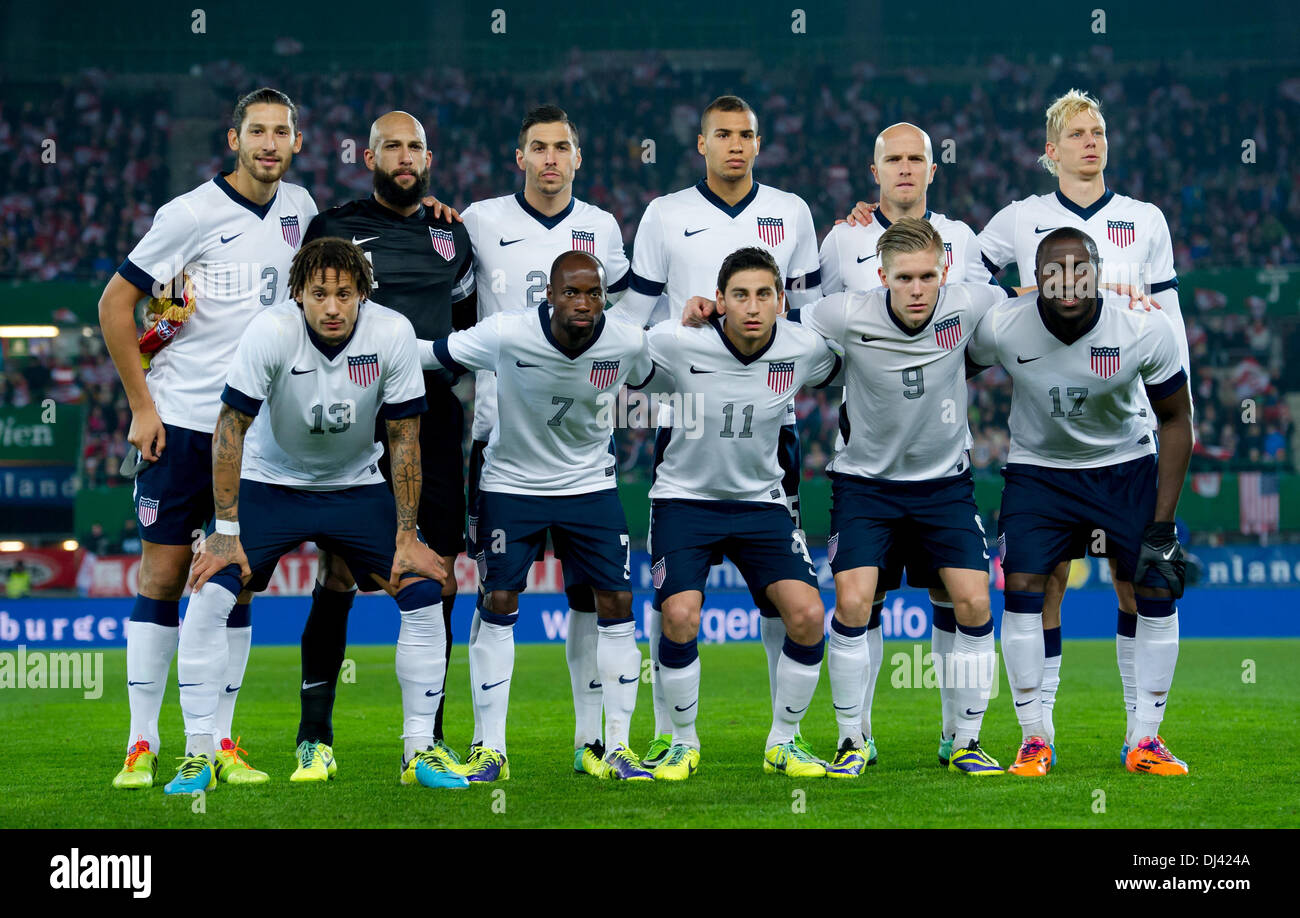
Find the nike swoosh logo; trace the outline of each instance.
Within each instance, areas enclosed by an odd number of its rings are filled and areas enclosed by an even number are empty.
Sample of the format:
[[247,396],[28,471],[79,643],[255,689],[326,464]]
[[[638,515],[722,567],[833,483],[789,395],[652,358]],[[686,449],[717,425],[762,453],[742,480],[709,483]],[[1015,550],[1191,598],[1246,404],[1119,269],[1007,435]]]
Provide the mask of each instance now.
[[309,369],[305,370],[300,370],[296,368],[291,368],[291,375],[304,375],[316,371],[316,368]]
[[360,239],[353,237],[351,241],[355,245],[361,245],[366,242],[379,238],[378,234],[377,236],[367,237]]
[[808,706],[807,704],[804,709],[795,710],[791,708],[787,705],[784,709],[789,713],[794,714],[798,714],[802,713],[807,710]]
[[688,230],[684,230],[684,236],[689,238],[694,235],[705,231],[710,228],[706,227],[704,228],[692,231]]
[[225,689],[226,693],[234,693],[238,692],[242,685],[233,687],[228,684]]
[[863,257],[859,257],[856,259],[858,264],[860,264],[870,260],[877,256],[874,254],[868,256],[864,258]]
[[520,237],[520,238],[508,241],[503,238],[499,239],[499,245],[503,247],[506,246],[511,245],[523,240],[526,237]]
[[505,679],[495,683],[490,684],[484,683],[480,686],[482,691],[487,691],[498,686],[503,684],[509,681],[509,679]]
[[516,366],[522,368],[536,368],[540,367],[540,365],[528,363],[518,360],[516,362]]
[[197,686],[203,683],[178,683],[178,687],[190,687]]
[[1165,701],[1161,701],[1154,704],[1154,707],[1160,707],[1165,705],[1166,703]]
[[302,690],[307,690],[328,684],[328,680],[310,683],[308,683],[304,680],[302,684]]
[[1035,699],[1030,699],[1024,702],[1015,702],[1015,707],[1020,707],[1032,703]]
[[832,704],[835,710],[848,710],[857,706],[850,704],[852,705],[841,706]]
[[1162,558],[1167,561],[1172,557],[1176,550],[1176,547],[1170,549],[1169,552],[1162,555]]
[[229,237],[221,236],[221,243],[224,244],[228,243],[239,237],[243,232],[236,234]]
[[595,690],[603,687],[603,684],[594,680],[590,680],[588,687],[591,690]]
[[968,707],[966,710],[966,716],[978,716],[984,713],[988,709],[982,709],[977,712],[971,711]]
[[150,684],[154,684],[153,681],[128,681],[128,686],[143,685]]
[[715,372],[717,371],[711,370],[703,370],[696,368],[693,364],[690,367],[690,373],[698,375],[701,374],[706,374]]
[[1025,364],[1040,359],[1046,355],[1040,355],[1037,357],[1029,358],[1027,359],[1017,355],[1017,360],[1018,364]]
[[882,338],[878,337],[870,337],[866,335],[862,335],[861,338],[862,343],[869,343],[874,341],[883,340]]
[[440,691],[436,691],[429,690],[425,692],[425,697],[436,697],[443,693]]
[[1048,228],[1044,229],[1036,226],[1034,230],[1035,234],[1041,234],[1049,232],[1057,228]]
[[619,675],[618,680],[620,684],[630,684],[634,683],[638,681],[639,676],[635,675],[629,678],[625,678],[623,675]]
[[684,707],[674,705],[675,710],[679,712],[684,712],[695,706],[698,702],[696,701]]

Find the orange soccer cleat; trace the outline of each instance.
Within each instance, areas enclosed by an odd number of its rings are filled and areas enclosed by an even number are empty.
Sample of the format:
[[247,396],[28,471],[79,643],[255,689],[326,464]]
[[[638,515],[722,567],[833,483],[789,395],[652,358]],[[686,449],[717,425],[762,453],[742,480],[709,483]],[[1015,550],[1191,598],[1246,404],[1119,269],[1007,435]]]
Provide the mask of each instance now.
[[1154,738],[1144,737],[1130,749],[1126,758],[1126,767],[1130,772],[1163,775],[1187,775],[1189,771],[1187,764],[1172,754],[1168,749],[1162,737],[1158,735]]
[[1008,773],[1021,776],[1034,777],[1045,776],[1051,769],[1051,750],[1046,740],[1038,736],[1032,736],[1024,740],[1017,754],[1014,764],[1007,769]]

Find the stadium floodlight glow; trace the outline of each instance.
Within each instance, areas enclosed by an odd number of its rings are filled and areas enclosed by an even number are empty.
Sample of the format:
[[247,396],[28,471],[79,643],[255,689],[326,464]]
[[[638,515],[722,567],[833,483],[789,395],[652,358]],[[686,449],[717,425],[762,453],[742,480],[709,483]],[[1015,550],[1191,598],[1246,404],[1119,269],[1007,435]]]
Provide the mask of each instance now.
[[0,338],[53,338],[59,336],[59,330],[56,326],[48,325],[0,325]]
[[78,541],[74,539],[70,539],[62,541],[62,548],[66,551],[75,551],[78,549],[79,545]]
[[25,543],[21,541],[11,540],[0,541],[0,552],[16,552],[25,550]]

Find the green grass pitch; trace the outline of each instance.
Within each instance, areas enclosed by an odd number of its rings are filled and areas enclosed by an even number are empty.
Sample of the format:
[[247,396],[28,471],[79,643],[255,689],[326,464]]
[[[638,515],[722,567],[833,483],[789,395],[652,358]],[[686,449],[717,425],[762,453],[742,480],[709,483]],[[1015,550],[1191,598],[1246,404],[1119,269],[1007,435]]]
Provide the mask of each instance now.
[[[495,827],[1247,827],[1300,825],[1300,803],[1294,783],[1300,703],[1300,640],[1189,640],[1183,644],[1164,733],[1173,750],[1192,766],[1188,779],[1130,775],[1119,763],[1123,718],[1112,641],[1066,641],[1056,718],[1059,766],[1044,780],[1004,776],[979,780],[949,773],[937,766],[938,691],[907,686],[914,674],[912,642],[888,642],[875,700],[873,725],[881,760],[858,781],[798,780],[761,773],[761,757],[769,719],[766,665],[759,644],[702,646],[701,769],[685,784],[617,784],[572,773],[572,708],[562,646],[518,647],[509,728],[512,780],[457,792],[399,786],[401,704],[390,647],[352,647],[356,682],[341,685],[335,720],[339,778],[327,785],[289,785],[297,714],[298,648],[254,647],[235,720],[252,763],[273,775],[270,785],[250,788],[221,785],[202,801],[164,797],[160,786],[148,791],[116,791],[109,784],[121,765],[127,720],[123,651],[105,652],[103,698],[86,701],[79,690],[0,690],[0,726],[8,752],[0,762],[0,826],[7,827]],[[985,723],[983,743],[1005,766],[1011,763],[1019,736],[1003,675]],[[461,750],[471,737],[466,650],[458,646],[449,672],[448,739]],[[820,754],[830,757],[836,736],[826,669],[802,730]],[[160,784],[171,778],[183,740],[175,690],[170,688],[164,707]],[[642,752],[652,729],[649,685],[640,686],[633,744]]]

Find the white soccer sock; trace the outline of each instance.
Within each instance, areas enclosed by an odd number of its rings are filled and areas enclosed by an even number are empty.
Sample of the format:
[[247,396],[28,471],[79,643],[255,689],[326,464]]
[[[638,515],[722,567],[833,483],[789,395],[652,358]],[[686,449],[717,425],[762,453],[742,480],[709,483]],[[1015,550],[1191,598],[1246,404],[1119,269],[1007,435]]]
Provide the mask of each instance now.
[[1054,731],[1053,714],[1060,678],[1061,655],[1060,648],[1060,625],[1052,629],[1044,628],[1045,642],[1045,654],[1042,686],[1040,692],[1044,724],[1045,736],[1049,743],[1054,743]]
[[229,654],[227,619],[235,604],[235,594],[225,587],[211,581],[190,596],[178,644],[177,663],[181,705],[187,738],[186,754],[203,754],[213,759],[215,747],[213,741],[219,695],[224,688],[220,681],[226,670]]
[[954,735],[956,727],[955,707],[952,690],[948,683],[948,675],[950,668],[948,660],[952,650],[955,638],[955,630],[939,626],[939,618],[943,614],[945,626],[953,622],[952,602],[946,603],[930,600],[934,611],[931,645],[939,675],[942,718],[942,738],[947,739]]
[[672,713],[674,728],[672,732],[674,744],[680,744],[699,749],[700,743],[696,729],[701,670],[698,655],[685,666],[680,668],[662,666],[660,672],[666,701]]
[[1136,615],[1130,615],[1120,610],[1116,638],[1116,654],[1121,683],[1126,718],[1125,745],[1131,745],[1134,739],[1133,734],[1137,725],[1137,716],[1136,633]]
[[827,667],[830,680],[834,711],[839,733],[837,749],[848,739],[854,748],[861,748],[864,735],[861,731],[865,694],[865,685],[870,665],[866,626],[855,628],[845,625],[837,618],[832,618],[827,654]]
[[573,695],[575,715],[575,750],[589,743],[599,742],[601,738],[602,689],[597,662],[598,631],[595,613],[579,611],[569,608],[565,648]]
[[662,685],[659,678],[661,667],[659,656],[659,644],[662,633],[662,611],[654,609],[652,602],[646,611],[646,629],[652,676],[652,697],[656,737],[661,735],[672,734],[674,726],[673,720],[670,714]]
[[629,744],[630,723],[635,710],[637,693],[641,672],[641,655],[635,639],[635,622],[631,617],[627,619],[598,619],[598,637],[597,658],[605,712],[605,749],[610,750]]
[[216,718],[217,729],[213,738],[218,747],[223,739],[232,738],[234,712],[239,691],[242,685],[251,648],[252,624],[244,627],[227,628],[227,635],[229,654],[219,697]]
[[783,620],[779,617],[760,616],[760,634],[767,660],[769,675],[769,687],[771,702],[775,706],[778,667],[787,633]]
[[138,738],[147,741],[152,752],[157,753],[160,746],[158,721],[173,658],[176,652],[178,640],[178,628],[149,622],[129,621],[126,628],[128,693],[130,712],[130,731],[127,744],[128,751]]
[[883,653],[883,633],[878,614],[873,616],[876,620],[874,628],[869,623],[865,636],[869,654],[868,669],[865,675],[864,698],[861,719],[862,734],[866,737],[873,737],[871,718],[874,693],[878,676],[881,668]]
[[414,754],[432,746],[437,709],[444,687],[446,672],[445,648],[446,638],[441,601],[430,605],[401,612],[401,622],[396,646],[395,669],[401,690],[404,724],[402,737],[404,742],[404,761],[409,761]]
[[1006,592],[1007,611],[1003,613],[1001,637],[1005,664],[1017,718],[1022,728],[1022,737],[1041,736],[1044,731],[1041,698],[1041,686],[1044,661],[1044,650],[1042,620],[1042,594]]
[[[825,645],[824,639],[819,641],[817,645],[807,646],[796,644],[787,637],[777,666],[776,695],[773,707],[773,721],[766,743],[766,748],[792,741],[804,713],[810,705],[817,686]],[[802,659],[796,659],[792,653]]]
[[1135,643],[1137,699],[1136,724],[1132,740],[1157,736],[1164,715],[1178,656],[1179,644],[1179,625],[1176,611],[1169,615],[1156,616],[1138,615]]
[[[474,655],[469,654],[469,672],[471,684],[471,704],[473,721],[472,744],[479,744],[482,740],[482,733],[481,720],[476,697],[473,691],[476,673],[474,663]],[[478,635],[481,626],[480,605],[483,599],[481,592],[478,601],[475,606],[472,616],[469,638],[467,648],[472,647]]]
[[518,613],[508,617],[510,624],[495,623],[489,620],[481,621],[477,635],[469,649],[473,683],[472,690],[479,718],[477,731],[483,746],[506,753],[506,723],[509,701],[510,681],[512,677],[515,656],[514,623]]
[[969,748],[979,737],[983,716],[987,709],[996,665],[992,620],[984,625],[967,628],[959,624],[954,636],[951,670],[955,725],[954,749]]

